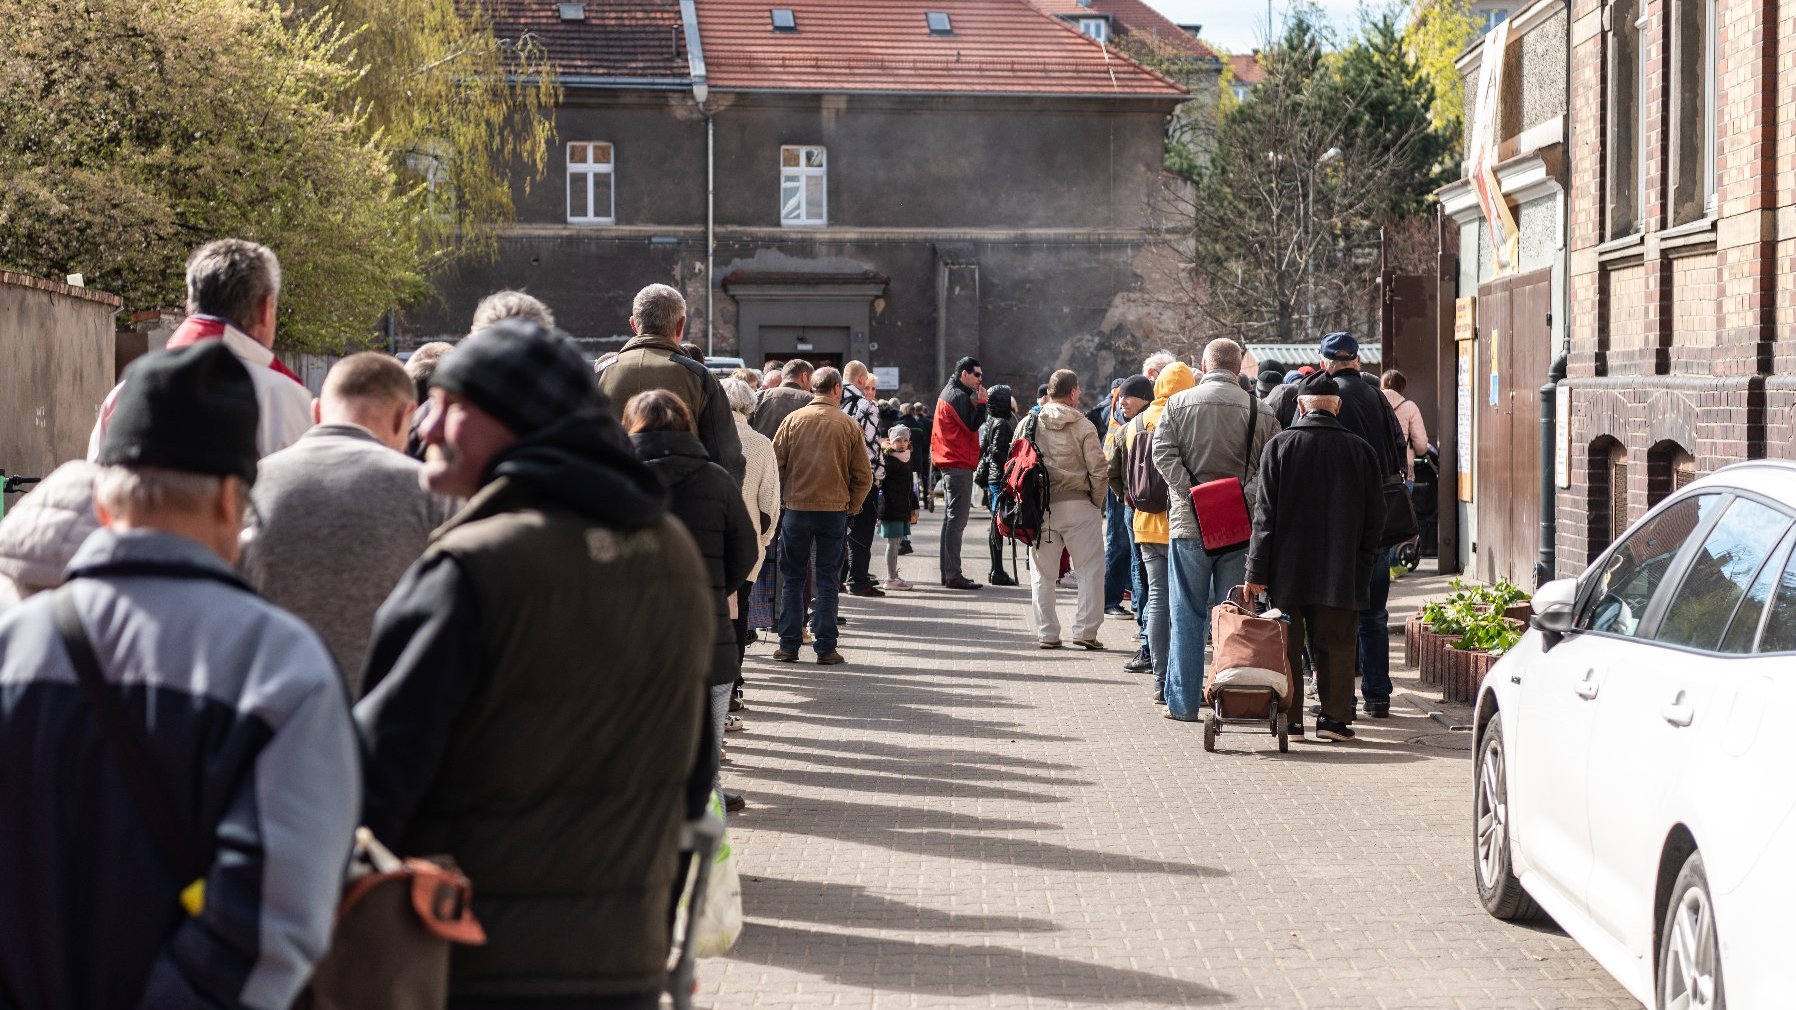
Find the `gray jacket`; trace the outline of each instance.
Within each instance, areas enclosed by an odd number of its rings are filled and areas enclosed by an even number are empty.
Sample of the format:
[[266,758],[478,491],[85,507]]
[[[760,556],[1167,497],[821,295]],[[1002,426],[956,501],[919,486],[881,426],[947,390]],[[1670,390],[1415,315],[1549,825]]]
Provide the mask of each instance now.
[[0,521],[0,608],[15,604],[30,594],[62,585],[67,562],[98,525],[93,504],[93,491],[100,467],[79,459],[62,464]]
[[[345,692],[316,633],[247,590],[218,555],[194,541],[161,531],[100,529],[88,538],[70,564],[72,599],[116,708],[146,750],[146,760],[169,806],[183,850],[172,860],[159,849],[77,684],[77,676],[53,627],[53,596],[43,593],[0,615],[0,761],[8,787],[0,791],[0,938],[0,991],[18,994],[20,1005],[50,1010],[104,1007],[209,1007],[266,1010],[288,1007],[325,951],[360,806],[358,756]],[[205,880],[203,909],[184,915],[177,896],[199,877]]]
[[1230,477],[1243,478],[1250,514],[1257,496],[1257,473],[1262,447],[1281,428],[1271,412],[1261,404],[1249,446],[1247,426],[1253,395],[1241,389],[1234,373],[1222,369],[1207,371],[1197,385],[1171,397],[1157,426],[1153,452],[1155,464],[1167,481],[1169,493],[1169,534],[1172,539],[1196,539],[1201,536],[1190,502],[1190,488],[1210,481]]
[[431,533],[453,515],[453,502],[424,490],[419,481],[422,464],[382,444],[367,430],[348,423],[315,426],[293,445],[262,459],[252,494],[257,525],[247,535],[239,568],[265,598],[301,618],[321,634],[346,678],[352,698],[361,694],[359,681],[376,612],[408,567],[421,556]]

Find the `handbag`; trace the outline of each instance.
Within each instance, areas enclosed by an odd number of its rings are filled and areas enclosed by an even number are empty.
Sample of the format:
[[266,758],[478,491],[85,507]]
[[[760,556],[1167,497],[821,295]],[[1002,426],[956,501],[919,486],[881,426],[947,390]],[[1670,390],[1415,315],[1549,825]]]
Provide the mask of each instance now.
[[[1192,507],[1197,519],[1201,542],[1207,554],[1215,556],[1233,551],[1243,546],[1251,539],[1252,525],[1245,496],[1245,476],[1214,480],[1192,487],[1190,494]],[[1248,470],[1252,468],[1251,448],[1257,424],[1258,400],[1250,394],[1250,409],[1243,454]]]
[[1382,489],[1385,512],[1383,532],[1379,542],[1380,548],[1387,548],[1415,538],[1420,532],[1419,524],[1405,478],[1400,474],[1385,478]]
[[[446,1005],[450,943],[483,944],[486,936],[470,908],[471,887],[466,877],[453,867],[419,859],[400,860],[377,842],[367,828],[359,828],[328,951],[293,1005],[294,1010],[349,1010],[354,1007],[387,1010],[436,1010]],[[76,610],[69,586],[56,590],[52,608],[56,630],[68,654],[82,692],[162,860],[182,880],[195,870],[187,853],[192,851],[172,813],[175,808],[162,785],[151,773],[150,755],[142,739],[132,730],[107,687],[92,645]],[[203,877],[184,888],[180,900],[189,915],[197,915],[204,907]]]

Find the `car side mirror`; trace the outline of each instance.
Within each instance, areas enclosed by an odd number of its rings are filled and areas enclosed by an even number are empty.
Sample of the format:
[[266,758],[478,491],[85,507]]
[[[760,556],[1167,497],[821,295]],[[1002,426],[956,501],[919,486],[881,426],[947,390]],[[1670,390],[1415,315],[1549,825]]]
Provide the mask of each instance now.
[[1530,620],[1530,626],[1541,632],[1543,637],[1543,649],[1550,649],[1573,630],[1574,609],[1578,591],[1577,579],[1562,579],[1545,583],[1537,590],[1532,599],[1533,615]]

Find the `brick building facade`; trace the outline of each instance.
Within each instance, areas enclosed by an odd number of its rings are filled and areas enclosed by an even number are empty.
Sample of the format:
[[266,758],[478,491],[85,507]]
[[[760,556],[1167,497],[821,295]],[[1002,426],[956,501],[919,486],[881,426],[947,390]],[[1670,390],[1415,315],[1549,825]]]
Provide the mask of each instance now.
[[1571,140],[1569,417],[1562,419],[1569,465],[1557,493],[1558,574],[1575,574],[1646,509],[1689,480],[1740,459],[1792,455],[1796,424],[1796,344],[1788,338],[1796,318],[1796,293],[1786,279],[1796,268],[1796,176],[1788,156],[1788,139],[1796,122],[1796,14],[1749,0],[1572,0],[1570,118]]
[[[1544,339],[1524,374],[1503,377],[1508,395],[1537,397],[1551,358],[1565,354],[1552,459],[1532,468],[1478,468],[1476,493],[1463,515],[1469,549],[1500,516],[1538,496],[1542,473],[1553,477],[1554,575],[1575,575],[1647,509],[1687,481],[1741,459],[1796,455],[1796,286],[1796,164],[1788,157],[1796,107],[1796,14],[1749,0],[1541,0],[1516,13],[1506,48],[1496,171],[1520,232],[1520,262],[1505,282],[1522,283],[1529,269],[1552,264],[1551,320],[1528,344]],[[1442,281],[1480,300],[1476,376],[1482,379],[1489,328],[1484,296],[1495,293],[1487,228],[1467,180],[1441,191],[1443,211],[1460,224],[1456,250],[1448,228]],[[1530,202],[1546,190],[1513,191],[1530,156],[1563,186],[1557,225],[1529,221]],[[1519,549],[1492,565],[1467,549],[1467,569],[1483,577],[1502,575],[1525,582],[1535,575]],[[1520,97],[1564,87],[1562,135]],[[1461,57],[1470,96],[1492,35]],[[1542,54],[1553,18],[1562,18],[1563,66]],[[1455,348],[1449,320],[1442,325],[1443,357]],[[1486,409],[1481,386],[1474,414]]]

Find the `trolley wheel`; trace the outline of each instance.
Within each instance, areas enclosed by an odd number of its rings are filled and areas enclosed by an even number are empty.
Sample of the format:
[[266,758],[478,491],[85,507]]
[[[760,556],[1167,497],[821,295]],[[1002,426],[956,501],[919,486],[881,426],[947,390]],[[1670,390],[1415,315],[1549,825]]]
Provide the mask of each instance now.
[[1206,752],[1215,752],[1217,748],[1217,739],[1219,728],[1217,718],[1212,714],[1206,714],[1204,722],[1204,736],[1203,745]]
[[1281,712],[1278,722],[1277,728],[1278,748],[1280,753],[1287,753],[1289,750],[1289,727],[1287,721]]

